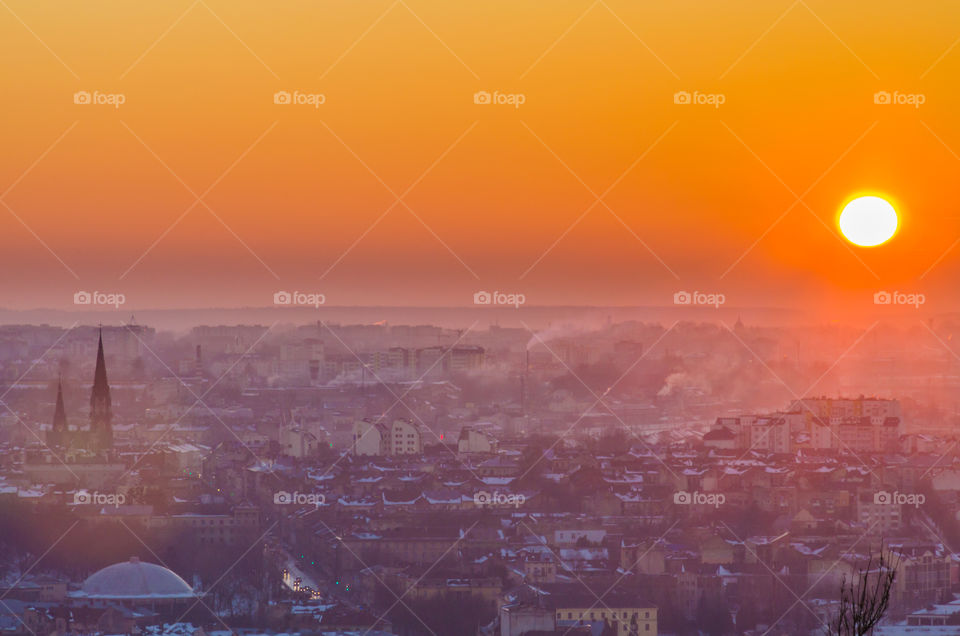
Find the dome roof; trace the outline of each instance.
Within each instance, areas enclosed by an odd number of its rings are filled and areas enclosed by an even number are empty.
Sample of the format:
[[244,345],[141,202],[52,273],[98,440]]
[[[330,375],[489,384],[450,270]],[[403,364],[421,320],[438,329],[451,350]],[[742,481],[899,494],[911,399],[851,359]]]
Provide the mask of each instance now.
[[88,598],[115,599],[159,599],[191,598],[196,596],[189,584],[174,572],[162,566],[141,561],[135,556],[128,561],[111,565],[96,572],[86,579],[82,586],[82,595]]

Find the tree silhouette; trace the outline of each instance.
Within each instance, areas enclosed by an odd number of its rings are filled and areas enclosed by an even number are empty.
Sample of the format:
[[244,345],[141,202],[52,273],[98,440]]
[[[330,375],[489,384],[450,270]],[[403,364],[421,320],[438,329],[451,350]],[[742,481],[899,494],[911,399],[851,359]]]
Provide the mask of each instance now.
[[841,582],[839,613],[829,626],[827,633],[833,636],[864,636],[870,633],[883,617],[889,606],[891,591],[901,559],[900,555],[884,554],[882,543],[875,569],[872,555],[865,566],[855,577],[848,582],[846,575]]

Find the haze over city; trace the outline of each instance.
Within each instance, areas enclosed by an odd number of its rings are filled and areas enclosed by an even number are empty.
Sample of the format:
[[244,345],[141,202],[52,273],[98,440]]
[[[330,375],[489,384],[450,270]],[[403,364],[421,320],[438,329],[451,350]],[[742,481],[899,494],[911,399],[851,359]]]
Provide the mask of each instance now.
[[884,636],[960,634],[960,310],[960,214],[955,203],[960,146],[960,5],[810,0],[641,3],[616,0],[456,3],[435,0],[86,2],[0,0],[0,260],[7,274],[0,281],[0,634],[26,635],[323,636]]

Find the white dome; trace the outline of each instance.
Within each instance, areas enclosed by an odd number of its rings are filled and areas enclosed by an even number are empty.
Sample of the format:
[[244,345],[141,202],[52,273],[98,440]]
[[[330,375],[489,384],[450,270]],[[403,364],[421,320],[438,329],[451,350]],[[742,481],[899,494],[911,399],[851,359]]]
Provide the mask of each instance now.
[[171,599],[196,597],[189,584],[174,572],[162,566],[141,561],[134,556],[129,561],[115,564],[99,570],[85,580],[82,586],[82,595],[88,598],[115,599],[155,599],[162,598]]

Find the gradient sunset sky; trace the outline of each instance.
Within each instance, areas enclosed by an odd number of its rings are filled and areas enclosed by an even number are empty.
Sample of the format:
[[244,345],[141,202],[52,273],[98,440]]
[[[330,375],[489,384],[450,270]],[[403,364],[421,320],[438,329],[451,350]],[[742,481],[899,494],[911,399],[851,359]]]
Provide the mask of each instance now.
[[[71,2],[0,0],[0,56],[3,66],[0,171],[0,306],[70,308],[76,290],[122,291],[133,308],[266,305],[279,289],[321,292],[334,305],[469,305],[477,289],[524,293],[529,304],[666,305],[677,290],[722,292],[730,305],[775,305],[831,308],[868,305],[875,290],[923,292],[932,311],[960,309],[954,284],[960,271],[960,211],[956,205],[960,159],[960,5],[953,3],[765,1],[635,3],[620,0],[443,2],[435,0]],[[842,204],[857,194],[876,194],[890,198],[902,216],[898,236],[879,248],[857,248],[840,239],[835,222]],[[722,106],[675,104],[676,91],[723,95]],[[73,103],[76,91],[124,95],[122,106]],[[321,106],[273,103],[278,90],[325,96]],[[523,105],[474,103],[477,90],[523,95]],[[924,96],[922,106],[874,103],[877,91]]]

